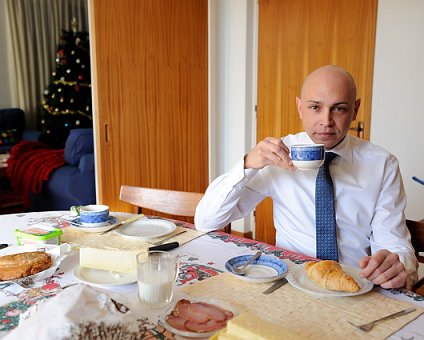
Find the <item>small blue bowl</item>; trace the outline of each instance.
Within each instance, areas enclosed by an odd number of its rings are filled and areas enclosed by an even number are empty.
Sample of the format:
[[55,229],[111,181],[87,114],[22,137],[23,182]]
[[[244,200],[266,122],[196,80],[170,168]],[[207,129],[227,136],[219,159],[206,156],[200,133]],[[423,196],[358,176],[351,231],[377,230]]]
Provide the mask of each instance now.
[[[225,267],[228,272],[233,275],[243,280],[251,282],[261,283],[265,283],[274,281],[286,275],[288,269],[288,265],[282,260],[274,256],[266,255],[261,255],[258,259],[254,260],[248,268],[252,269],[252,272],[247,271],[246,275],[243,276],[237,273],[236,268],[243,266],[247,261],[251,259],[253,255],[242,255],[230,259],[225,263]],[[254,267],[259,268],[254,270]]]

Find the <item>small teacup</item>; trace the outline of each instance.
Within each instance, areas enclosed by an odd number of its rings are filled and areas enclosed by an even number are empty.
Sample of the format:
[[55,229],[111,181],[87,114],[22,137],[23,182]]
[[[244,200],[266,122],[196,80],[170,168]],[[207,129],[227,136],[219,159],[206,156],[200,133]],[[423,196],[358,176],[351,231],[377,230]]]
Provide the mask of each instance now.
[[317,169],[323,164],[325,156],[325,150],[323,144],[300,144],[298,145],[292,145],[290,149],[290,156],[292,160],[294,166],[301,170],[306,170]]
[[87,227],[97,227],[102,226],[107,223],[109,216],[109,207],[105,205],[87,205],[85,206],[80,206],[79,212],[80,214],[80,220],[82,224]]

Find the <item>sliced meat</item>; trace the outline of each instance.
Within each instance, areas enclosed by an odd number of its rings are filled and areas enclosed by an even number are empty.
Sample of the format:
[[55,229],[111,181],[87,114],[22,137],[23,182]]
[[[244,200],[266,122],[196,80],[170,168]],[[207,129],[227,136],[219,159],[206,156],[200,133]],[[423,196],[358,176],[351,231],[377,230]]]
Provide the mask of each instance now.
[[174,328],[183,331],[188,331],[190,330],[186,328],[185,324],[187,321],[187,320],[181,317],[177,316],[171,316],[166,319],[166,320],[169,325]]
[[226,320],[229,320],[233,318],[234,316],[235,315],[231,312],[232,311],[224,310],[226,316]]
[[189,321],[193,321],[199,323],[206,323],[209,319],[208,315],[204,313],[199,313],[194,311],[190,309],[191,304],[189,301],[185,300],[180,300],[175,307],[175,311],[177,315]]
[[208,322],[204,323],[199,323],[192,321],[187,321],[185,325],[187,329],[194,332],[201,333],[209,332],[221,329],[225,327],[226,325],[226,321],[222,322],[217,321],[213,320],[209,320]]
[[226,325],[227,321],[233,317],[233,313],[229,311],[209,303],[201,302],[191,302],[188,300],[183,299],[178,301],[173,310],[168,316],[167,319],[168,324],[174,328],[183,331],[200,333],[204,333],[218,330],[224,328]]
[[187,308],[195,313],[207,314],[208,318],[217,321],[223,321],[227,319],[226,315],[224,310],[216,306],[207,303],[199,302],[194,302],[189,305]]

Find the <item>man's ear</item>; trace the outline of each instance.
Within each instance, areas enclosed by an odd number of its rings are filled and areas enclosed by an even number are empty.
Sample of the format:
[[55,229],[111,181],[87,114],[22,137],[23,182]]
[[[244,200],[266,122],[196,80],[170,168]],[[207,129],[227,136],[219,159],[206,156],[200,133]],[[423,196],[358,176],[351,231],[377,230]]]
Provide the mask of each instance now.
[[356,120],[358,111],[361,103],[361,99],[360,98],[356,100],[354,106],[354,113],[352,121]]
[[296,96],[296,104],[298,112],[300,119],[303,119],[302,115],[302,111],[301,108],[302,102],[300,98]]

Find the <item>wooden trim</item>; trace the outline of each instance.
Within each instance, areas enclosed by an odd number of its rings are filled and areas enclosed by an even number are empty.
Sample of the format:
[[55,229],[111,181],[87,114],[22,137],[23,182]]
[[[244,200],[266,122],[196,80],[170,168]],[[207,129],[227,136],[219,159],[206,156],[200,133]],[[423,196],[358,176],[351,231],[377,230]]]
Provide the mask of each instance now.
[[231,234],[235,236],[249,239],[253,239],[253,233],[251,231],[247,232],[241,232],[233,230],[232,229]]

